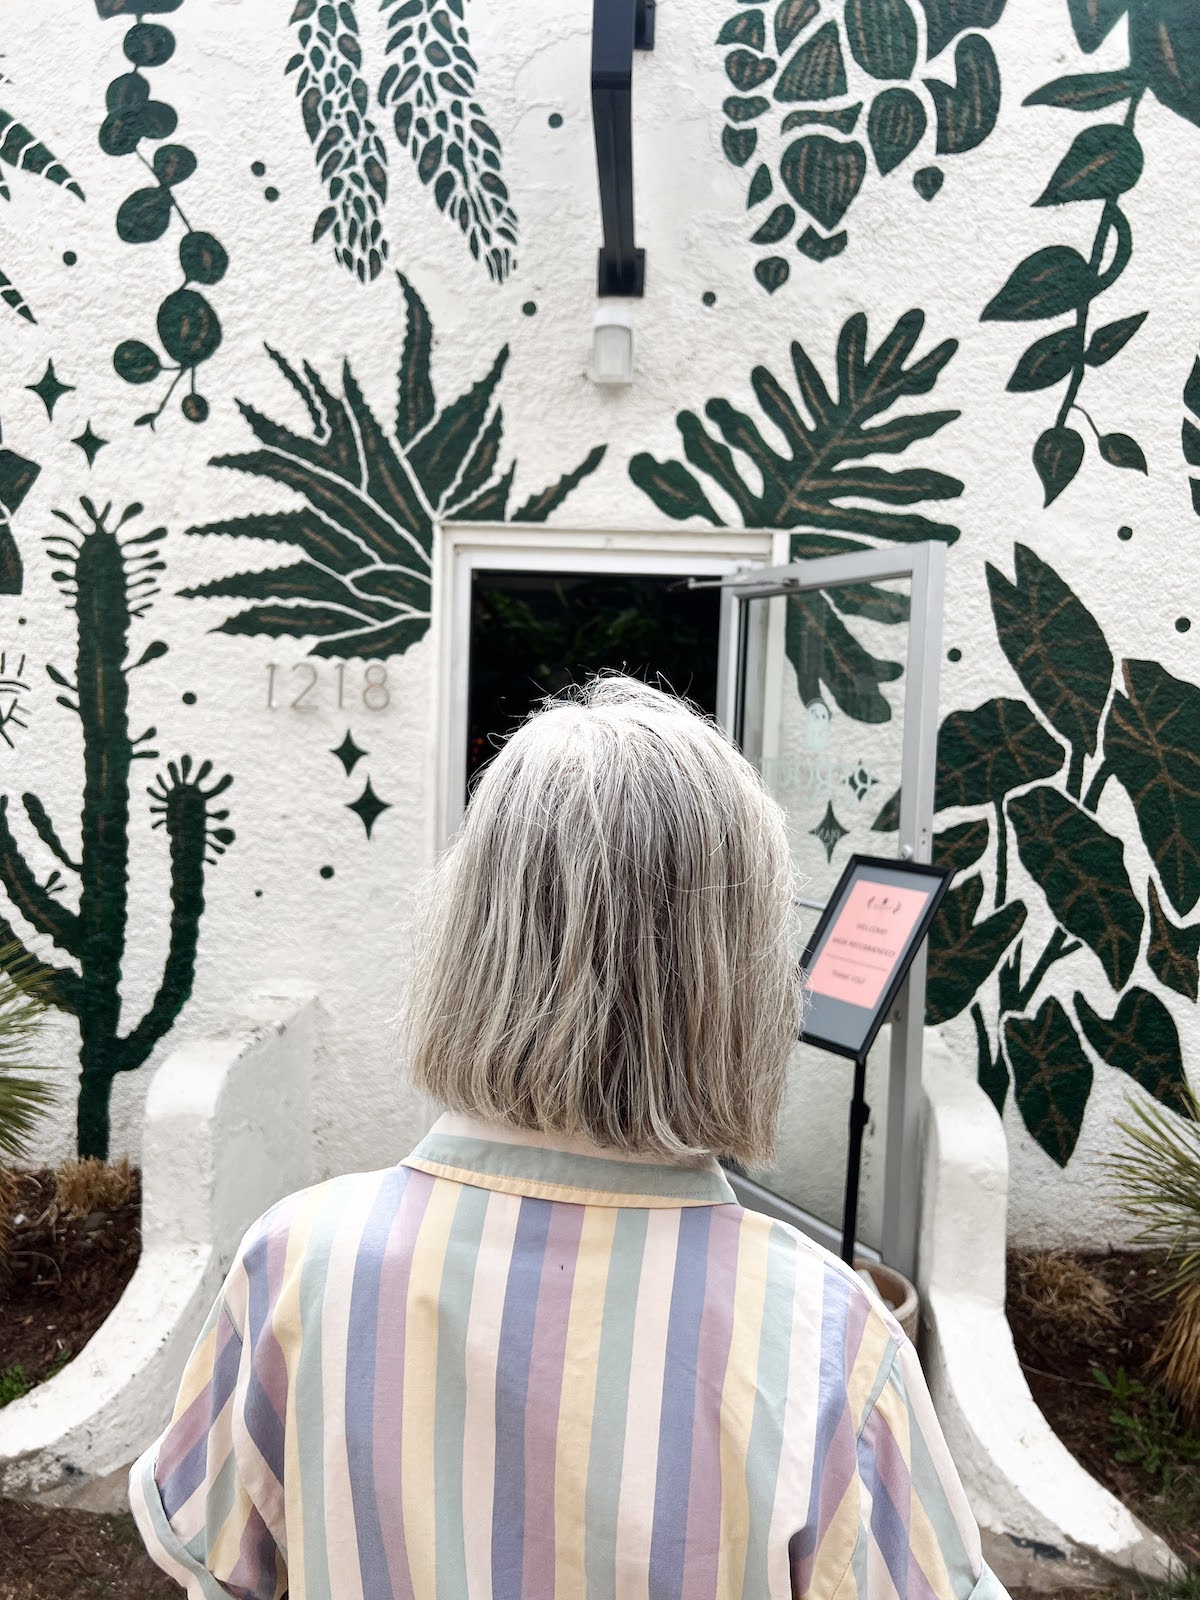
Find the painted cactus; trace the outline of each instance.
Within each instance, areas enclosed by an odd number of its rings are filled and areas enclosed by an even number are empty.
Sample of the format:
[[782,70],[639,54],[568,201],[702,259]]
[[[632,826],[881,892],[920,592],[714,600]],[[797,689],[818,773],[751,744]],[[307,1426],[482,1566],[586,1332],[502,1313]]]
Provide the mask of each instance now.
[[[130,673],[167,653],[161,640],[150,643],[136,660],[129,660],[131,627],[148,609],[164,565],[160,551],[164,528],[121,540],[120,529],[143,509],[131,504],[114,524],[86,498],[81,502],[89,524],[82,526],[62,512],[54,513],[78,535],[55,533],[50,541],[60,583],[78,620],[75,681],[48,665],[62,704],[79,716],[83,731],[84,779],[79,857],[73,859],[38,796],[25,792],[21,801],[31,827],[60,865],[42,882],[22,853],[12,829],[7,795],[0,796],[0,882],[23,919],[76,965],[53,966],[25,947],[7,919],[0,917],[0,961],[14,974],[33,975],[45,1000],[79,1019],[81,1071],[77,1125],[79,1155],[107,1157],[111,1087],[117,1073],[138,1069],[173,1025],[192,989],[199,922],[204,908],[204,871],[234,839],[225,812],[212,806],[232,781],[229,775],[210,781],[211,762],[195,765],[189,756],[170,762],[148,790],[153,828],[164,828],[170,844],[171,912],[169,947],[158,990],[140,1022],[122,1035],[120,985],[127,936],[130,788],[134,761],[157,759],[153,727],[132,738],[129,721]],[[78,882],[78,910],[72,910],[62,897],[74,879]]]

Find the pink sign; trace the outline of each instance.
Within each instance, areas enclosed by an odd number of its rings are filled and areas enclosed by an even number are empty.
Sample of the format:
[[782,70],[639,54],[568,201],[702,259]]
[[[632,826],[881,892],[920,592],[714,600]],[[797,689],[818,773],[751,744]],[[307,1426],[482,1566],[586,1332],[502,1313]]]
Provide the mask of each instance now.
[[871,1010],[878,1004],[907,941],[929,899],[929,891],[857,879],[808,973],[810,990],[815,993]]

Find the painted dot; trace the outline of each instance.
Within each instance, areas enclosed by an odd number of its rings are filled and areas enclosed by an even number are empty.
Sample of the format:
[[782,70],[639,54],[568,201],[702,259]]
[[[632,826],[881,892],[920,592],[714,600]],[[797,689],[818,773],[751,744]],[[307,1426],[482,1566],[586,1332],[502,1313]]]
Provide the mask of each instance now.
[[69,250],[64,252],[62,259],[66,265],[73,266],[77,260],[77,254],[73,251]]
[[962,658],[962,651],[957,647],[951,647],[947,652],[947,659],[952,662],[959,662]]
[[18,625],[25,626],[27,621],[26,617],[18,617]]
[[264,192],[265,199],[269,202],[275,202],[279,197],[279,190],[273,186],[268,186]]
[[712,290],[703,292],[702,298],[702,302],[705,306],[710,307],[716,303],[717,296]]
[[260,889],[256,889],[254,893],[256,898],[263,898],[263,891]]
[[257,160],[251,163],[251,171],[254,176],[261,177],[265,175],[266,169],[265,163],[260,160]]
[[320,876],[326,880],[331,879],[334,875],[334,868],[328,864],[320,868]]
[[183,693],[181,697],[182,701],[185,705],[194,705],[197,701],[197,697],[194,692],[188,691]]
[[559,113],[555,112],[550,114],[548,121],[549,126],[554,129],[561,127],[563,123],[563,116]]
[[1182,634],[1190,630],[1191,622],[1189,618],[1184,615],[1176,619],[1175,625],[1176,631]]
[[1122,526],[1118,531],[1118,538],[1123,541],[1127,541],[1131,539],[1133,534],[1132,528],[1128,526]]
[[536,303],[532,301],[526,301],[522,307],[523,314],[528,317],[535,315],[538,309]]

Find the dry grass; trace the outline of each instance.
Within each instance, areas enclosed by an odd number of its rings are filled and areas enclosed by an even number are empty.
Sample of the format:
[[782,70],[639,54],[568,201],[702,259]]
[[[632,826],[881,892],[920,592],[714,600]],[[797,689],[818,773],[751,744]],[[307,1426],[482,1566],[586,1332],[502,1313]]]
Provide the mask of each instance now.
[[110,1164],[95,1158],[67,1161],[58,1168],[55,1175],[55,1207],[61,1215],[76,1217],[87,1216],[99,1211],[113,1210],[127,1202],[132,1197],[134,1182],[128,1157],[124,1155],[118,1163]]
[[1053,1251],[1011,1251],[1009,1257],[1009,1299],[1034,1318],[1048,1342],[1060,1339],[1074,1344],[1081,1333],[1092,1338],[1117,1322],[1108,1286],[1074,1257]]
[[1176,1398],[1189,1421],[1193,1424],[1200,1420],[1200,1277],[1184,1284],[1178,1290],[1171,1314],[1153,1358],[1155,1367],[1159,1369],[1168,1388]]

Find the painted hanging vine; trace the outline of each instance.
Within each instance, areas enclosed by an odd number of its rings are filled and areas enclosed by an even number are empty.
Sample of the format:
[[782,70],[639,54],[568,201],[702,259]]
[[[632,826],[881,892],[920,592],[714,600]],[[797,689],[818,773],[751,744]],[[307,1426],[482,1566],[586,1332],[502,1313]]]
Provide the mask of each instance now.
[[[171,1028],[192,991],[206,871],[234,840],[224,809],[214,805],[233,780],[213,777],[211,763],[172,759],[147,790],[152,830],[164,830],[170,854],[170,910],[168,947],[156,994],[139,1021],[122,1033],[121,968],[128,951],[133,763],[158,759],[153,725],[134,736],[128,717],[132,674],[166,655],[168,645],[155,639],[135,654],[134,635],[150,607],[162,569],[163,527],[135,536],[122,531],[143,509],[130,504],[116,520],[85,497],[81,522],[61,511],[53,513],[70,529],[47,540],[58,567],[54,574],[76,619],[76,650],[71,675],[47,665],[61,704],[79,719],[83,746],[83,788],[77,848],[64,838],[40,797],[29,791],[20,796],[25,828],[41,845],[25,852],[18,841],[9,794],[0,795],[0,882],[13,910],[38,936],[26,947],[7,917],[0,916],[0,958],[9,972],[34,976],[46,1002],[77,1018],[81,1037],[77,1133],[79,1156],[108,1156],[109,1104],[114,1078],[142,1066]],[[58,863],[45,875],[37,866],[38,856]],[[53,960],[42,953],[47,942],[59,953]]]
[[543,522],[598,465],[606,451],[598,446],[578,466],[510,512],[508,503],[517,463],[500,468],[504,417],[495,395],[509,353],[502,347],[488,373],[467,392],[439,408],[429,368],[433,331],[426,306],[403,276],[407,330],[399,370],[394,436],[389,436],[370,409],[347,362],[342,369],[342,397],[336,396],[306,361],[301,375],[275,350],[267,353],[299,396],[312,423],[310,434],[298,434],[240,401],[240,409],[260,446],[248,453],[215,457],[212,464],[278,482],[301,497],[300,508],[227,519],[187,530],[193,534],[244,537],[281,544],[294,559],[285,565],[235,574],[183,591],[189,597],[234,599],[252,602],[217,625],[220,632],[312,639],[311,654],[329,657],[384,657],[401,653],[423,636],[429,627],[433,529],[439,519]]
[[[1125,1073],[1163,1104],[1184,1114],[1186,1077],[1178,1032],[1159,987],[1197,1000],[1200,922],[1181,923],[1200,902],[1200,685],[1176,678],[1154,660],[1117,658],[1092,614],[1056,571],[1024,545],[1016,545],[1014,578],[988,563],[987,576],[997,639],[1028,699],[1002,695],[946,717],[939,732],[935,811],[959,818],[935,837],[935,857],[959,872],[931,933],[927,1020],[941,1024],[969,1009],[977,1039],[979,1080],[1001,1110],[1011,1088],[1025,1126],[1047,1154],[1064,1167],[1075,1150],[1098,1059]],[[1069,1006],[1042,988],[1055,963],[1084,950],[1116,998],[1100,1011],[1078,990]],[[1098,820],[1100,800],[1110,783],[1122,789],[1153,866],[1146,885],[1133,882],[1122,838]],[[898,796],[891,797],[874,825],[882,832],[898,827]],[[1014,852],[1026,875],[1020,895],[1012,892]],[[984,859],[990,849],[991,903],[985,910]],[[1030,926],[1048,927],[1044,940],[1031,949]]]
[[[764,250],[754,269],[759,283],[771,293],[788,280],[791,267],[779,248],[798,231],[798,209],[808,218],[794,244],[808,258],[821,262],[844,250],[849,236],[841,224],[869,174],[868,149],[880,178],[907,164],[916,193],[931,201],[944,182],[941,165],[920,162],[919,152],[932,128],[935,153],[941,159],[974,149],[993,131],[1000,105],[1000,76],[994,52],[983,32],[999,20],[1007,0],[847,0],[822,7],[820,0],[776,0],[774,6],[741,6],[718,33],[728,79],[736,92],[724,101],[723,150],[731,164],[752,170],[747,203],[754,229],[750,242]],[[953,78],[921,75],[919,63],[935,61],[954,41]],[[868,99],[864,142],[856,137]]]
[[[960,496],[962,482],[931,467],[886,468],[865,463],[869,457],[899,455],[958,417],[958,411],[895,412],[902,400],[929,393],[958,346],[948,339],[919,357],[913,356],[924,325],[923,312],[906,313],[871,353],[866,316],[853,315],[841,330],[836,353],[837,390],[833,393],[801,343],[792,343],[791,358],[800,404],[767,367],[754,368],[750,380],[763,415],[783,442],[782,450],[763,436],[756,421],[724,399],[710,399],[704,411],[716,434],[692,411],[680,411],[677,422],[688,465],[639,453],[630,462],[630,476],[664,514],[678,520],[699,517],[717,527],[739,519],[743,526],[799,529],[791,538],[791,560],[871,548],[877,541],[906,543],[934,539],[950,544],[959,538],[958,528],[915,511],[890,509]],[[821,684],[846,715],[872,724],[889,720],[892,712],[880,686],[902,676],[901,662],[873,657],[851,630],[854,617],[895,625],[908,619],[907,597],[877,586],[865,585],[790,598],[786,645],[805,705],[820,696]]]
[[[83,190],[63,164],[26,126],[0,106],[0,199],[10,202],[11,196],[5,168],[35,175],[62,187],[81,201],[85,198]],[[37,321],[27,298],[4,272],[0,269],[0,299],[19,315],[31,323]]]
[[[135,19],[124,36],[123,51],[132,68],[111,80],[106,95],[107,114],[98,135],[101,148],[112,157],[136,156],[153,181],[129,194],[118,209],[115,230],[124,243],[139,245],[160,241],[176,220],[184,230],[177,245],[182,281],[164,296],[157,311],[156,329],[161,352],[143,339],[127,338],[116,346],[112,364],[120,377],[132,385],[148,385],[165,376],[171,378],[157,407],[137,417],[135,425],[154,427],[179,384],[186,381],[187,389],[180,404],[183,416],[193,423],[202,423],[210,413],[207,399],[196,389],[196,370],[216,353],[223,335],[216,311],[201,290],[221,282],[229,265],[226,251],[214,234],[193,227],[176,191],[195,172],[198,160],[187,145],[168,141],[177,128],[178,115],[167,102],[152,98],[146,73],[167,63],[175,51],[175,37],[164,24],[144,21],[144,15],[177,11],[184,0],[94,0],[100,17],[131,16]],[[143,146],[155,146],[150,157]]]
[[[475,95],[476,63],[471,53],[462,0],[383,0],[389,61],[378,86],[376,102],[392,123],[399,146],[410,156],[421,184],[431,188],[437,208],[463,233],[472,257],[484,263],[490,279],[503,282],[515,265],[517,219],[501,174],[501,145]],[[291,16],[299,47],[285,68],[293,75],[305,125],[328,201],[317,217],[312,238],[331,237],[335,258],[362,282],[377,278],[389,254],[383,216],[388,196],[388,149],[369,113],[370,97],[354,0],[297,0]]]
[[1042,483],[1047,506],[1063,492],[1079,473],[1086,453],[1086,428],[1102,461],[1114,467],[1147,472],[1143,447],[1128,433],[1110,428],[1108,417],[1097,420],[1081,401],[1087,372],[1115,358],[1136,334],[1149,313],[1144,310],[1103,323],[1096,304],[1124,273],[1132,257],[1134,236],[1121,202],[1142,176],[1145,156],[1134,125],[1147,90],[1167,109],[1200,127],[1200,19],[1193,0],[1067,0],[1074,33],[1084,53],[1095,52],[1122,18],[1128,18],[1129,62],[1116,69],[1058,77],[1027,97],[1025,104],[1054,107],[1084,114],[1123,107],[1078,133],[1034,205],[1057,208],[1085,204],[1101,208],[1083,252],[1073,244],[1047,244],[1022,260],[982,313],[984,320],[1015,322],[1070,320],[1034,341],[1017,363],[1007,388],[1021,392],[1066,386],[1051,425],[1040,434],[1033,448],[1033,464]]

